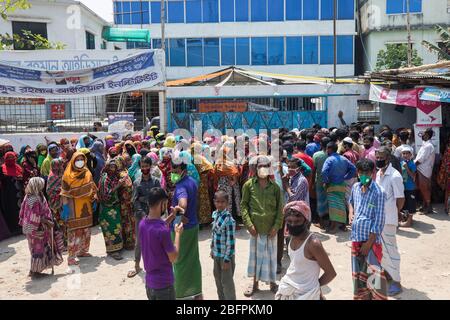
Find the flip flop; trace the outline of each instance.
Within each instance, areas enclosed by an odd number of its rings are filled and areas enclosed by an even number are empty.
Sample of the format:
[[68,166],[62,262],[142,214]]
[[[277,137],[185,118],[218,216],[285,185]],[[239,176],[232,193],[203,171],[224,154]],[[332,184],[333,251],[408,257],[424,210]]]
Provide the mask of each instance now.
[[79,265],[79,261],[78,261],[75,259],[69,259],[68,261],[68,265],[71,266],[75,266]]
[[142,270],[141,267],[138,271],[134,270],[129,271],[127,275],[128,278],[132,278],[139,274]]
[[255,287],[252,283],[251,286],[250,284],[244,293],[244,296],[249,297],[253,296],[254,293],[260,290],[258,289],[260,288]]

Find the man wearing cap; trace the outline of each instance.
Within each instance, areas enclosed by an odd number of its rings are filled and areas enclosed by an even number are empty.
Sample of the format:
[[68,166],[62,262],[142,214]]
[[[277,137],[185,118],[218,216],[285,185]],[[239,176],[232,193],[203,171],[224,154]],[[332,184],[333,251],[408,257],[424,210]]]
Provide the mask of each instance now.
[[[321,287],[326,285],[332,281],[336,275],[334,268],[319,238],[309,231],[311,220],[311,212],[309,206],[303,201],[294,201],[286,205],[283,211],[288,231],[291,237],[288,247],[288,251],[291,262],[286,274],[281,280],[278,291],[275,296],[275,300],[319,300],[322,298]],[[321,269],[325,272],[319,277]]]
[[434,133],[431,128],[427,128],[422,136],[423,144],[419,150],[416,158],[415,163],[417,167],[418,175],[418,184],[420,192],[422,196],[423,203],[422,212],[426,214],[430,214],[434,212],[431,205],[431,180],[435,158],[435,148],[431,142],[431,138],[433,137]]

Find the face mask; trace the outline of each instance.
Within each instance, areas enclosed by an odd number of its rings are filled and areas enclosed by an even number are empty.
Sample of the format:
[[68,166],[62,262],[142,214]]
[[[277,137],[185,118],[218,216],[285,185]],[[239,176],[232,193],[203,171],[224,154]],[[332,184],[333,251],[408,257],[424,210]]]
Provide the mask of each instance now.
[[294,176],[298,173],[298,169],[289,169],[289,176],[293,177]]
[[365,186],[369,185],[371,181],[371,177],[366,175],[361,175],[360,177],[360,181],[363,186]]
[[13,166],[16,162],[17,161],[13,158],[11,159],[7,159],[5,160],[5,164],[8,166]]
[[267,177],[268,177],[269,173],[269,168],[268,168],[262,167],[264,168],[259,168],[258,171],[258,176],[263,179]]
[[149,175],[150,171],[150,169],[141,169],[141,173],[144,175]]
[[376,166],[378,169],[382,169],[382,168],[386,167],[386,160],[377,160],[376,162]]
[[84,167],[85,163],[83,160],[80,160],[75,162],[75,167],[79,169],[82,169]]
[[369,145],[364,145],[364,148],[367,150],[371,148],[371,146]]
[[297,225],[293,226],[289,224],[287,224],[287,228],[290,235],[295,236],[299,236],[303,234],[307,229],[307,227],[306,223],[301,224],[303,225]]
[[181,175],[176,173],[171,173],[171,182],[174,184],[178,183],[181,179]]
[[44,156],[48,153],[45,151],[41,151],[40,154]]

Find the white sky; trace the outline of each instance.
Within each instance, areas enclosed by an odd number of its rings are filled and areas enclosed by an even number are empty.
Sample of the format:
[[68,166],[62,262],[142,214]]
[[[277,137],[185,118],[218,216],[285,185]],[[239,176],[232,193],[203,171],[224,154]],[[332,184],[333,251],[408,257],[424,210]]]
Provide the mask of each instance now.
[[109,22],[113,22],[113,1],[111,0],[78,0],[88,7],[98,15],[104,19]]

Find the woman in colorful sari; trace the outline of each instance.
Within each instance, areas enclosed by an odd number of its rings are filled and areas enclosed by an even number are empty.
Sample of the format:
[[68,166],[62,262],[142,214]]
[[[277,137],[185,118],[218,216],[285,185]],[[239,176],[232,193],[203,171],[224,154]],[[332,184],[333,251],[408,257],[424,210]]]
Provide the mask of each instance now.
[[0,174],[0,194],[2,207],[0,211],[3,213],[5,221],[12,236],[18,235],[21,233],[21,229],[19,225],[19,213],[23,196],[23,185],[22,181],[23,177],[23,170],[17,163],[17,157],[15,153],[9,150],[4,156],[4,163],[1,167]]
[[[209,162],[203,154],[197,154],[198,151],[203,149],[201,144],[197,143],[193,145],[194,163],[200,175],[200,182],[198,190],[198,200],[199,206],[198,213],[200,228],[210,225],[213,220],[212,217],[213,207],[212,202],[214,190],[214,169],[213,165]],[[199,150],[194,150],[197,148]]]
[[448,215],[449,213],[449,204],[450,182],[450,136],[447,144],[445,153],[442,158],[441,165],[438,176],[438,183],[441,188],[445,193],[444,201],[445,211]]
[[67,247],[67,236],[66,223],[61,217],[62,204],[61,197],[61,191],[62,179],[64,172],[64,160],[59,158],[52,160],[51,165],[51,170],[47,180],[47,186],[46,191],[48,198],[48,202],[49,206],[52,211],[54,217],[53,221],[58,224],[59,228],[63,234],[64,240],[64,247]]
[[23,185],[25,190],[26,188],[28,183],[31,178],[40,176],[39,175],[39,170],[37,164],[38,161],[37,158],[36,152],[29,147],[28,147],[24,153],[23,159],[21,164],[23,169]]
[[225,191],[229,196],[228,210],[232,215],[235,220],[240,220],[236,223],[240,223],[241,217],[240,207],[241,197],[241,191],[239,183],[239,179],[240,173],[237,166],[231,159],[230,161],[232,149],[225,147],[220,150],[219,153],[216,164],[214,168],[215,180],[216,189]]
[[158,156],[155,152],[151,152],[147,154],[147,158],[148,157],[152,159],[151,174],[151,176],[160,182],[161,188],[165,189],[166,187],[166,182],[163,174],[159,167],[159,163],[160,161]]
[[63,248],[62,235],[53,231],[54,224],[51,212],[43,193],[45,184],[45,180],[39,177],[33,177],[30,180],[25,191],[25,197],[22,203],[20,213],[20,224],[27,239],[31,255],[30,276],[34,278],[42,276],[42,271],[55,265],[59,265],[63,262],[62,253]]
[[197,169],[193,163],[193,158],[189,152],[187,151],[182,151],[178,153],[177,158],[186,163],[187,167],[187,175],[191,177],[196,181],[197,185],[197,187],[200,183],[200,177],[199,173]]
[[97,190],[91,174],[86,165],[87,160],[85,155],[80,152],[76,152],[65,170],[62,180],[61,193],[63,204],[62,218],[66,221],[68,238],[68,262],[69,266],[79,264],[78,257],[90,257],[89,251],[91,234],[90,228],[93,223],[93,204],[95,200]]
[[173,149],[171,148],[165,147],[161,149],[159,153],[160,157],[159,169],[160,169],[163,175],[163,177],[166,183],[166,190],[168,193],[169,197],[169,201],[171,201],[173,193],[175,189],[175,185],[171,182],[170,176],[172,171],[172,161]]
[[27,150],[31,149],[31,147],[27,145],[23,146],[22,146],[19,153],[18,158],[17,164],[22,165],[23,159],[24,161],[25,154]]
[[108,152],[108,156],[107,160],[113,159],[117,157],[119,155],[119,151],[118,151],[117,147],[113,147],[111,148],[110,148]]
[[124,159],[120,156],[116,158],[116,163],[120,180],[120,186],[118,192],[119,199],[120,203],[120,210],[122,230],[122,236],[124,244],[124,248],[127,250],[134,250],[135,242],[135,219],[133,211],[132,202],[132,194],[133,184],[127,170],[124,165]]
[[[72,150],[73,149],[71,145],[69,140],[67,138],[64,138],[60,139],[60,144],[61,152],[60,156],[62,159],[66,159],[68,156],[68,155]],[[71,155],[73,154],[72,152]]]
[[116,160],[109,160],[105,167],[98,186],[99,190],[98,195],[101,206],[101,210],[99,218],[100,225],[102,230],[105,242],[107,254],[116,260],[122,260],[123,258],[120,253],[123,248],[123,244],[121,220],[121,216],[120,212],[121,206],[118,194],[118,191],[120,187],[120,179],[118,170]]
[[45,144],[39,143],[36,148],[36,152],[38,156],[38,165],[39,171],[42,165],[47,156],[47,147]]
[[142,158],[143,157],[139,154],[135,154],[132,158],[132,163],[129,169],[128,170],[128,174],[131,179],[132,183],[133,182],[138,178],[139,178],[141,174],[140,169],[140,162]]
[[122,155],[127,154],[128,154],[130,158],[135,154],[137,153],[137,151],[132,141],[130,140],[129,140],[124,143],[124,144],[122,152]]

